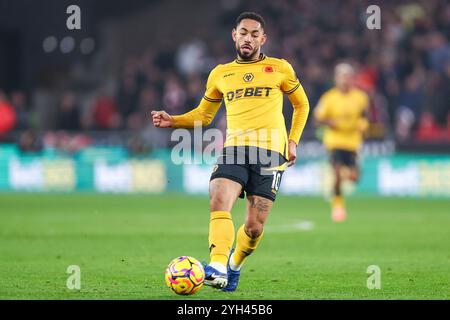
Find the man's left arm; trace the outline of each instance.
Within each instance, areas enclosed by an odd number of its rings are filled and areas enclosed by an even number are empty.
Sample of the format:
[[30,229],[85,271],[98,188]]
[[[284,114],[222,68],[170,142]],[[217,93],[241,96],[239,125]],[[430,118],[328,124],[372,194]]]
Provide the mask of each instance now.
[[298,145],[307,120],[310,108],[308,99],[304,90],[301,84],[295,91],[288,95],[288,97],[294,109],[292,119],[290,132],[289,136],[289,140],[295,142],[296,145]]
[[285,77],[281,87],[282,91],[287,94],[290,101],[294,109],[292,118],[291,127],[289,135],[289,146],[288,153],[290,165],[294,164],[296,160],[296,149],[299,142],[307,120],[310,108],[308,99],[304,90],[298,79],[292,66],[286,61],[284,73]]

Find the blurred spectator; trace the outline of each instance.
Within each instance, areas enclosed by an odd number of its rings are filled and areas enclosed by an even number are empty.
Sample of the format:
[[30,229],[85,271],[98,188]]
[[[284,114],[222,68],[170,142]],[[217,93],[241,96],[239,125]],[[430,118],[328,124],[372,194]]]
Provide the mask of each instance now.
[[118,109],[114,99],[109,96],[105,95],[99,95],[95,100],[93,107],[93,116],[96,129],[114,129],[119,127],[121,123],[121,118],[117,111]]
[[410,109],[413,113],[415,119],[418,119],[421,113],[424,101],[424,89],[423,85],[422,80],[417,73],[413,73],[407,77],[404,86],[404,88],[399,98],[399,104],[401,107]]
[[42,149],[42,145],[39,140],[39,138],[37,134],[34,130],[24,130],[20,135],[18,144],[21,151],[26,152],[37,152],[41,150]]
[[450,46],[445,38],[441,33],[437,32],[432,32],[429,37],[429,51],[428,49],[429,62],[432,69],[439,72],[444,72],[445,65],[450,62]]
[[200,101],[203,97],[205,85],[203,81],[199,75],[193,75],[188,78],[187,83],[186,101],[185,102],[186,106],[185,107],[186,109],[190,109],[196,107],[200,102]]
[[397,139],[401,140],[399,141],[404,141],[408,139],[411,133],[415,120],[416,119],[412,110],[406,107],[401,107],[397,110],[396,119],[396,125],[395,130]]
[[45,134],[43,139],[43,143],[46,148],[55,148],[66,152],[73,153],[92,144],[92,140],[89,136],[82,134],[70,134],[65,131],[50,131]]
[[175,43],[168,39],[164,39],[164,41],[155,55],[154,60],[155,64],[163,71],[167,72],[175,69],[175,56],[176,50]]
[[151,148],[145,145],[144,140],[138,135],[134,135],[127,141],[126,145],[127,149],[131,154],[135,156],[138,155],[148,153],[151,151]]
[[9,131],[14,128],[16,121],[16,113],[12,105],[7,101],[6,96],[1,90],[0,93],[0,137],[4,135]]
[[435,121],[432,113],[427,111],[427,112],[422,113],[420,119],[418,129],[416,134],[417,140],[422,142],[425,141],[444,141],[444,132],[438,125]]
[[123,118],[126,118],[135,110],[137,102],[138,86],[137,88],[136,78],[131,75],[125,75],[122,79],[120,88],[117,99],[120,113]]
[[17,119],[15,127],[16,130],[21,130],[28,129],[30,125],[30,112],[26,102],[26,96],[24,92],[20,90],[18,90],[11,93],[11,103],[14,108],[16,113]]
[[178,114],[184,112],[186,107],[185,102],[186,104],[186,91],[182,86],[177,75],[171,74],[167,79],[165,83],[163,97],[163,102],[165,108],[169,114]]
[[446,133],[445,132],[447,142],[450,142],[450,113],[449,111],[447,118],[447,122]]
[[206,44],[202,41],[198,39],[194,39],[187,43],[183,44],[178,48],[177,53],[176,60],[178,69],[181,73],[185,75],[189,75],[203,73],[208,73],[210,69],[214,67],[212,64],[211,60],[207,55],[207,48]]
[[76,98],[74,92],[65,92],[62,97],[59,108],[58,123],[58,128],[63,130],[67,130],[71,131],[80,130],[81,126],[80,119],[80,109],[76,102]]
[[161,106],[158,98],[158,94],[154,88],[150,86],[147,86],[140,92],[138,104],[136,111],[129,115],[129,116],[126,120],[126,128],[136,130],[145,127],[149,122],[150,111]]

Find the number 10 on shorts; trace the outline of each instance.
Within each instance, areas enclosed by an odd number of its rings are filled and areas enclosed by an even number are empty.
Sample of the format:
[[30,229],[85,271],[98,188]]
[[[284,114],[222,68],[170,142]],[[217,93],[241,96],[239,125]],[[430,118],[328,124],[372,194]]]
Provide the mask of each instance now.
[[282,173],[282,171],[273,171],[273,178],[272,185],[271,187],[273,192],[276,193],[278,190],[280,185]]

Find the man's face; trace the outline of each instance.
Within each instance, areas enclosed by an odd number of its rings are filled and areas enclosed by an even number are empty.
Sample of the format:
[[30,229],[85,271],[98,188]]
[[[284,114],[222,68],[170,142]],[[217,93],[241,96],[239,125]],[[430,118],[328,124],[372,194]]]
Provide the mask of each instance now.
[[352,71],[346,70],[339,70],[335,72],[335,83],[338,88],[347,89],[352,86],[353,82],[353,77],[354,75]]
[[266,35],[260,23],[254,20],[250,19],[243,19],[239,24],[232,32],[232,37],[236,45],[236,49],[237,53],[242,60],[252,60],[256,59],[259,55],[260,51],[260,47],[265,43],[266,39]]

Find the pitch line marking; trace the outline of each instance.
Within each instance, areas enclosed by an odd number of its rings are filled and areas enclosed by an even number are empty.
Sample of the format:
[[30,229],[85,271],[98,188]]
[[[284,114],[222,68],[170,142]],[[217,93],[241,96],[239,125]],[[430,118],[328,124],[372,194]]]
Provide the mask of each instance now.
[[313,230],[315,226],[313,222],[312,221],[304,220],[298,220],[297,222],[289,224],[278,225],[268,226],[265,227],[266,232],[280,233],[289,232],[305,231],[309,231]]

